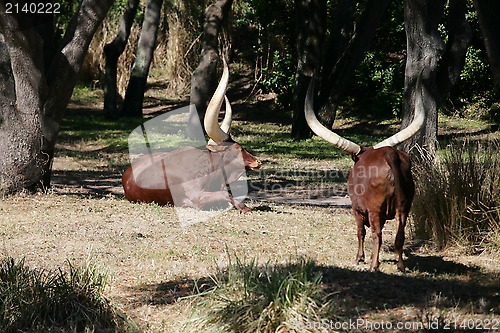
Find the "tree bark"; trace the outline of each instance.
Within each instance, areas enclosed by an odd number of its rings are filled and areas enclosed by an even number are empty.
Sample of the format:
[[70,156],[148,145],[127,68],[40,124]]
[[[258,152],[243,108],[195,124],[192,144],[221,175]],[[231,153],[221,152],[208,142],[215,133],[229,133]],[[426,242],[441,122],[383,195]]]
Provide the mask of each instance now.
[[63,115],[77,79],[77,75],[93,35],[112,4],[113,0],[83,0],[70,22],[58,52],[50,59],[48,69],[44,57],[44,47],[43,38],[37,31],[34,18],[25,16],[5,13],[5,2],[0,2],[0,27],[3,34],[2,59],[2,75],[6,80],[0,83],[1,96],[5,98],[2,102],[0,129],[0,193],[8,193],[50,186],[50,174],[55,145]]
[[130,79],[127,88],[124,103],[120,113],[122,116],[137,117],[141,117],[144,97],[150,65],[152,60],[155,47],[161,14],[163,0],[150,0],[146,9],[136,53],[136,58],[133,65]]
[[[190,100],[190,104],[195,104],[198,118],[197,120],[193,113],[189,120],[189,128],[196,128],[196,124],[199,120],[203,128],[203,121],[207,106],[217,86],[217,65],[219,61],[218,46],[218,36],[222,29],[222,25],[227,18],[232,5],[233,0],[219,0],[207,7],[205,14],[205,20],[202,38],[202,47],[200,63],[193,72],[191,80]],[[187,134],[195,136],[196,133],[189,133],[189,129]]]
[[326,27],[326,2],[321,0],[296,0],[295,4],[297,16],[297,49],[298,59],[295,82],[295,92],[293,100],[294,109],[293,118],[292,130],[291,134],[293,139],[305,139],[311,137],[312,133],[305,119],[304,112],[304,106],[306,93],[310,79],[312,78],[315,70],[319,68],[321,63],[322,49]]
[[139,4],[139,0],[128,0],[123,14],[121,19],[118,33],[114,40],[103,48],[106,61],[104,81],[104,116],[109,119],[113,119],[118,117],[117,86],[117,68],[119,58],[124,51],[127,43],[137,10]]
[[445,0],[405,0],[405,26],[407,37],[407,61],[405,71],[405,79],[402,128],[406,127],[411,123],[414,114],[416,81],[418,77],[422,76],[424,107],[426,111],[426,119],[423,127],[417,134],[402,144],[400,148],[405,151],[410,152],[418,159],[425,157],[433,159],[437,149],[437,137],[438,109],[446,100],[451,88],[457,81],[464,64],[466,51],[471,37],[471,31],[465,17],[466,11],[466,5],[465,0],[449,0],[448,42],[446,46],[437,29],[444,12]]
[[500,98],[500,27],[497,21],[500,13],[500,1],[496,0],[474,0],[474,4],[478,15],[481,30],[489,61],[490,67],[492,71],[494,82],[494,87],[497,98]]

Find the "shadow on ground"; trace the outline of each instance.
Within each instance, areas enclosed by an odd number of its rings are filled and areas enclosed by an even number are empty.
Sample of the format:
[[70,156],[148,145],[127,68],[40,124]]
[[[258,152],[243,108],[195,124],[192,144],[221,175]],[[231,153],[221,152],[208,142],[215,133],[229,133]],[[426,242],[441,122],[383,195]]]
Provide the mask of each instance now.
[[123,197],[123,189],[120,182],[121,176],[121,170],[99,171],[67,171],[55,170],[52,174],[52,184],[55,191],[59,194],[64,195],[86,197],[90,196],[100,198],[112,196],[112,197],[121,198]]
[[[332,266],[315,266],[315,270],[321,272],[323,279],[323,283],[328,299],[324,300],[334,302],[336,314],[340,318],[358,318],[375,311],[383,311],[400,309],[406,307],[413,307],[418,310],[436,306],[441,309],[451,308],[466,313],[483,314],[500,313],[500,283],[498,279],[498,275],[480,272],[477,268],[446,260],[439,256],[424,257],[411,254],[406,264],[410,273],[398,275],[354,270]],[[187,277],[158,284],[139,285],[129,288],[127,297],[134,299],[141,305],[168,305],[210,290],[215,286],[213,280],[208,276],[195,280]],[[292,269],[287,265],[281,268],[286,271]]]
[[[266,203],[307,206],[334,207],[351,208],[351,203],[348,197],[345,182],[337,184],[338,180],[315,182],[293,179],[272,180],[264,178],[259,178],[249,182],[249,192],[247,196],[248,200],[254,201],[253,210],[260,211],[266,210]],[[115,170],[88,171],[74,170],[54,170],[52,174],[52,183],[54,190],[59,194],[73,196],[102,198],[106,197],[125,198],[121,182],[122,173],[124,168],[119,167]]]

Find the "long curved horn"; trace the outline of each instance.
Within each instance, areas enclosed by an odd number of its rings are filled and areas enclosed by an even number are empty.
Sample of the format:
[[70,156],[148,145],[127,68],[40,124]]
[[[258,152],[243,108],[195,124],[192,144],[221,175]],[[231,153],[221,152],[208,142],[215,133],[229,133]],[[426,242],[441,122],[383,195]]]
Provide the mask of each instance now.
[[394,146],[399,144],[408,139],[418,132],[424,123],[425,119],[425,110],[423,105],[423,101],[421,79],[421,75],[417,78],[416,89],[415,113],[412,121],[409,126],[390,137],[379,143],[372,148],[377,149],[386,146]]
[[316,117],[314,112],[313,105],[314,79],[313,77],[310,83],[308,89],[305,100],[305,117],[308,124],[311,129],[314,133],[333,145],[334,146],[348,153],[357,155],[361,150],[360,146],[338,135],[321,124]]
[[224,67],[222,76],[220,81],[210,101],[206,111],[204,119],[204,123],[205,129],[209,137],[214,141],[219,144],[229,139],[229,135],[221,129],[218,123],[218,117],[222,104],[228,84],[229,72],[227,64],[223,58],[223,63]]
[[[232,109],[229,101],[227,97],[228,96],[224,96],[226,109],[224,118],[220,126],[221,130],[229,135],[230,135],[230,128],[232,121]],[[217,145],[219,144],[212,139],[210,139],[208,143],[208,145]]]
[[232,121],[232,108],[228,99],[227,96],[224,96],[225,102],[225,113],[224,118],[220,126],[221,130],[229,135]]

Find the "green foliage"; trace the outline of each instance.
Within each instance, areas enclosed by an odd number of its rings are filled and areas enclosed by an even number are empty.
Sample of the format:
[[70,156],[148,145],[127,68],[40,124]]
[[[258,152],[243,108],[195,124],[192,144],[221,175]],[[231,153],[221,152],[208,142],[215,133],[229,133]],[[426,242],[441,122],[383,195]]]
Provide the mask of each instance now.
[[24,259],[17,261],[12,258],[6,258],[0,261],[0,331],[5,332],[45,332],[55,329],[62,332],[85,331],[97,329],[105,329],[113,331],[120,331],[119,316],[110,302],[103,294],[106,284],[107,276],[99,272],[96,266],[88,261],[83,267],[76,267],[69,263],[69,273],[61,270],[48,271],[28,268],[25,264]]
[[[61,6],[61,13],[56,15],[55,18],[56,33],[59,39],[63,36],[70,21],[72,17],[77,11],[80,5],[81,0],[59,0],[58,2]],[[114,18],[114,20],[118,21],[126,7],[127,0],[115,0],[108,14],[110,16]],[[139,5],[138,16],[142,16],[142,9]]]
[[416,165],[414,173],[416,180],[416,195],[413,204],[412,213],[417,235],[433,239],[439,247],[444,247],[451,241],[478,247],[488,245],[500,248],[500,236],[498,231],[500,226],[500,194],[499,190],[500,178],[500,156],[498,152],[500,145],[500,141],[495,140],[485,143],[466,141],[462,144],[452,143],[441,157],[435,161],[429,160]]
[[284,265],[279,264],[259,266],[255,258],[245,265],[237,256],[233,259],[229,257],[230,263],[228,269],[211,278],[215,284],[214,289],[198,296],[204,296],[205,300],[201,301],[201,310],[206,313],[200,317],[200,328],[204,331],[211,328],[217,327],[229,332],[253,333],[258,332],[275,332],[288,329],[292,326],[305,327],[309,320],[319,322],[320,315],[326,296],[322,284],[322,275],[312,260],[300,258],[295,262],[291,262]]
[[403,16],[403,7],[400,3],[394,2],[390,2],[380,26],[369,50],[365,55],[364,59],[356,71],[356,77],[353,89],[353,95],[357,97],[357,102],[361,104],[361,108],[370,114],[381,119],[399,115],[403,98],[404,69],[405,63],[406,36],[405,34]]
[[[74,13],[76,13],[80,5],[81,0],[59,0],[58,2],[61,6],[61,13],[56,16],[56,25],[60,31],[64,31],[69,23],[70,20]],[[118,18],[124,10],[126,6],[127,0],[115,0],[110,10],[109,14],[114,16]]]
[[493,84],[490,68],[488,64],[483,50],[472,47],[470,47],[467,52],[466,60],[464,68],[460,76],[461,81],[457,87],[455,92],[451,95],[451,99],[454,103],[455,107],[459,107],[459,114],[464,117],[481,118],[488,118],[487,111],[494,99]]
[[243,2],[238,2],[235,6],[234,10],[237,18],[235,21],[235,28],[247,28],[256,29],[263,38],[269,38],[273,35],[279,35],[290,38],[293,31],[293,25],[290,25],[294,18],[294,1],[290,0],[276,0],[271,7],[268,0],[251,0]]
[[357,80],[355,88],[355,94],[363,97],[358,97],[358,101],[362,104],[364,110],[368,109],[368,113],[383,120],[389,116],[397,116],[400,114],[404,91],[403,87],[404,69],[404,58],[400,57],[395,57],[391,59],[390,55],[385,54],[382,52],[367,52],[364,60],[357,72]]
[[494,100],[493,81],[490,68],[482,38],[477,16],[472,3],[468,3],[469,11],[467,15],[467,19],[471,26],[472,36],[471,44],[467,52],[464,67],[460,75],[460,80],[451,92],[449,102],[446,107],[445,112],[469,118],[482,118],[491,120],[494,119],[494,113],[488,111]]
[[[352,94],[359,109],[381,118],[400,114],[404,88],[406,37],[404,26],[403,6],[396,2],[391,2],[368,52],[356,72],[356,79],[353,86]],[[465,64],[460,76],[460,80],[454,87],[445,106],[445,112],[463,117],[493,119],[495,111],[489,109],[494,100],[493,85],[491,73],[485,51],[476,13],[472,2],[468,2],[469,10],[467,17],[472,29],[472,42],[467,52]],[[448,33],[445,23],[447,19],[447,10],[443,22],[439,26],[439,30],[444,41],[446,42]]]
[[255,64],[255,76],[260,87],[264,93],[272,92],[285,95],[280,102],[287,103],[291,101],[291,89],[295,72],[296,57],[294,53],[295,47],[295,33],[294,2],[290,0],[279,0],[270,6],[268,1],[258,0],[251,0],[243,2],[237,2],[234,6],[235,18],[232,29],[232,44],[237,60],[251,64]]
[[62,0],[57,2],[59,2],[61,6],[61,13],[55,16],[56,20],[56,26],[58,30],[61,35],[61,37],[74,13],[76,13],[79,7],[81,0]]
[[262,68],[262,78],[258,83],[263,91],[276,92],[279,96],[279,101],[285,105],[289,105],[293,99],[293,92],[295,68],[294,60],[290,54],[283,54],[276,50],[273,55],[272,59],[271,66]]

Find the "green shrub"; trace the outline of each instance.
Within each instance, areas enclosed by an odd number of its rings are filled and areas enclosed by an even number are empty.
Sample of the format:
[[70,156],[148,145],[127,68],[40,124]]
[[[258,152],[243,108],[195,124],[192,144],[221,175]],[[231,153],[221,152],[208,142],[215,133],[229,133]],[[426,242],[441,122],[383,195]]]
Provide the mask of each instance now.
[[324,289],[322,285],[322,275],[313,261],[301,258],[297,262],[284,265],[280,264],[259,266],[256,260],[252,260],[247,264],[243,264],[236,256],[235,263],[230,263],[226,271],[221,272],[212,278],[216,286],[210,291],[204,294],[204,298],[199,304],[202,313],[196,320],[200,331],[220,330],[226,332],[234,332],[249,333],[286,331],[291,328],[301,328],[306,329],[308,321],[319,322],[320,314],[326,309]]
[[111,303],[103,294],[106,283],[106,275],[99,272],[95,266],[88,261],[84,267],[76,267],[69,263],[69,271],[65,272],[61,269],[50,271],[29,268],[25,264],[24,259],[17,261],[12,258],[4,258],[0,263],[0,332],[48,332],[52,331],[63,332],[88,332],[105,330],[109,332],[116,332],[125,330],[124,322]]
[[498,153],[500,146],[500,141],[496,140],[481,142],[473,142],[467,140],[463,143],[454,143],[450,145],[443,155],[438,157],[435,161],[424,161],[414,167],[414,173],[416,185],[416,194],[413,204],[412,213],[417,235],[433,239],[440,249],[451,241],[470,246],[476,247],[492,246],[500,249],[500,196],[499,192],[500,174],[500,157]]

